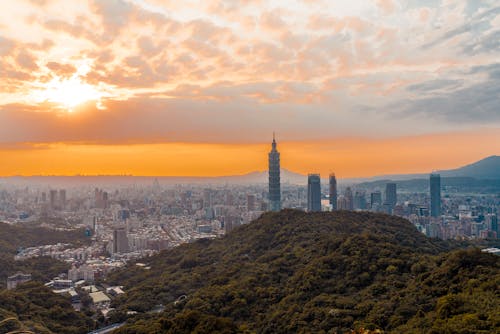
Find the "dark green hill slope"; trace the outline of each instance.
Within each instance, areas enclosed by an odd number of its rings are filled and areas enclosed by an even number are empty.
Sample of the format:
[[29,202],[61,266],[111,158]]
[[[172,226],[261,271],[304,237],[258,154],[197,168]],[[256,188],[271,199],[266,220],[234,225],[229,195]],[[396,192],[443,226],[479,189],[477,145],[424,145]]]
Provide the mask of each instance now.
[[68,334],[82,334],[87,333],[94,328],[94,321],[82,313],[75,311],[67,298],[55,294],[48,288],[36,282],[28,282],[13,290],[4,290],[0,291],[0,333],[4,333],[14,331],[28,330],[40,334],[51,334],[55,333]]
[[[84,230],[68,231],[58,231],[45,228],[14,225],[0,223],[0,333],[6,333],[11,331],[30,330],[36,333],[50,334],[55,333],[86,333],[94,327],[94,321],[84,314],[75,311],[71,305],[68,298],[57,295],[41,284],[63,272],[67,272],[69,265],[64,262],[47,257],[41,257],[15,262],[14,257],[19,247],[27,247],[57,243],[84,244],[90,242],[84,235]],[[4,289],[7,276],[12,275],[18,271],[31,273],[33,281],[21,285],[10,291]]]
[[18,248],[23,247],[23,248],[48,244],[65,243],[79,245],[91,242],[86,238],[83,230],[65,231],[61,231],[38,227],[30,227],[0,223],[0,289],[5,287],[7,276],[14,274],[18,271],[31,273],[34,280],[38,280],[43,282],[69,269],[68,264],[51,258],[45,257],[29,259],[24,261],[13,261]]
[[[498,257],[473,250],[445,253],[452,247],[447,243],[430,240],[415,230],[409,222],[396,217],[378,214],[346,212],[313,213],[285,210],[279,213],[268,213],[252,223],[239,228],[222,239],[200,241],[170,250],[145,260],[151,270],[145,270],[133,264],[109,276],[109,282],[126,285],[127,294],[116,302],[116,319],[124,320],[126,310],[141,312],[117,333],[179,333],[240,332],[275,333],[312,332],[337,333],[360,327],[382,329],[386,331],[426,333],[449,325],[448,320],[468,316],[477,320],[474,326],[490,330],[499,328],[499,319],[491,315],[499,313],[499,297],[493,286],[500,283]],[[455,310],[446,303],[453,303],[455,297],[468,303],[467,307]],[[159,304],[165,305],[165,310],[160,316],[146,313]],[[472,301],[476,293],[482,296],[482,301]]]

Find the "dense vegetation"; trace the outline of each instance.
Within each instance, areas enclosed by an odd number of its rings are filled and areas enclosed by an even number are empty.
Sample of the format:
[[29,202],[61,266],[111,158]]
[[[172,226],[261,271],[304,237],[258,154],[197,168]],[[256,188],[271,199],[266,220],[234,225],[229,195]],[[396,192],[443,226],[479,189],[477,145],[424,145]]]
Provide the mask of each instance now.
[[4,290],[0,291],[0,333],[18,330],[29,330],[41,334],[63,333],[72,334],[86,333],[93,329],[94,325],[93,321],[82,313],[75,311],[67,298],[55,294],[49,289],[39,283],[33,282],[29,282],[19,286],[14,290]]
[[22,261],[14,261],[14,256],[19,248],[23,248],[42,245],[60,243],[79,244],[88,243],[83,230],[65,231],[61,231],[44,228],[13,225],[0,223],[0,289],[4,287],[7,276],[14,274],[18,271],[27,273],[31,273],[34,280],[45,281],[62,272],[67,271],[68,265],[62,262],[49,258],[45,257],[30,259]]
[[[499,257],[483,253],[475,249],[450,251],[453,245],[445,242],[429,239],[415,230],[409,222],[396,217],[378,214],[346,212],[322,213],[306,213],[284,209],[281,213],[268,213],[252,223],[239,228],[222,239],[200,241],[173,249],[144,260],[151,269],[146,270],[133,264],[109,275],[108,282],[124,285],[128,293],[115,302],[118,311],[112,316],[117,322],[125,319],[128,310],[140,312],[115,333],[208,333],[212,332],[285,333],[297,332],[336,333],[361,328],[397,333],[490,333],[500,330]],[[163,304],[165,309],[159,316],[149,312],[158,304]]]
[[[20,261],[14,261],[14,257],[19,247],[27,247],[59,243],[81,244],[88,242],[85,238],[83,230],[69,231],[59,231],[42,228],[23,226],[16,226],[0,223],[0,333],[19,330],[29,330],[40,334],[51,333],[86,333],[94,327],[94,322],[84,314],[74,311],[68,298],[57,295],[41,284],[59,274],[68,270],[69,264],[47,257],[36,258]],[[7,276],[14,274],[19,271],[32,274],[33,281],[20,285],[14,290],[8,291],[4,289]]]

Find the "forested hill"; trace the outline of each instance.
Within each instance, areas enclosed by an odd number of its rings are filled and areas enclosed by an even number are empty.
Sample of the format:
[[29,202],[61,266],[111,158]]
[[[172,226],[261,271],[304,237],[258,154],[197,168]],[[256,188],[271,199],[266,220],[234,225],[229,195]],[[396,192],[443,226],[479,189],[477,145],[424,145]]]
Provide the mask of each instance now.
[[[124,285],[128,293],[116,302],[115,322],[124,320],[126,311],[139,311],[138,316],[127,320],[129,324],[115,332],[120,333],[186,333],[235,332],[266,333],[321,332],[335,333],[363,327],[397,333],[437,333],[446,328],[473,327],[472,333],[479,328],[489,331],[500,328],[499,298],[495,288],[500,282],[498,257],[475,250],[460,250],[449,253],[450,244],[428,239],[405,220],[396,217],[378,214],[349,212],[311,213],[289,210],[284,210],[278,213],[267,213],[250,224],[240,227],[222,239],[200,241],[167,251],[143,261],[152,269],[146,270],[133,264],[122,270],[114,272],[109,278],[110,282]],[[165,305],[165,311],[157,316],[147,313],[160,304]],[[481,299],[475,299],[474,294],[480,295]]]
[[[59,243],[67,243],[75,245],[87,244],[89,240],[84,236],[84,230],[62,231],[44,228],[0,223],[0,333],[14,332],[18,333],[33,332],[43,334],[63,333],[68,334],[85,334],[94,328],[94,321],[84,313],[76,312],[73,308],[68,298],[54,294],[51,290],[42,284],[63,272],[67,272],[69,265],[64,262],[47,257],[34,258],[15,262],[14,257],[19,247],[27,247]],[[33,281],[19,286],[13,290],[4,289],[7,277],[18,272],[31,273]]]
[[69,267],[66,263],[45,257],[28,259],[23,261],[14,261],[14,256],[19,248],[61,243],[67,243],[75,245],[85,244],[90,241],[85,236],[83,229],[71,231],[61,231],[38,227],[33,227],[0,223],[0,289],[4,288],[8,276],[14,274],[18,271],[32,274],[33,279],[42,282],[46,281],[62,272],[66,272]]

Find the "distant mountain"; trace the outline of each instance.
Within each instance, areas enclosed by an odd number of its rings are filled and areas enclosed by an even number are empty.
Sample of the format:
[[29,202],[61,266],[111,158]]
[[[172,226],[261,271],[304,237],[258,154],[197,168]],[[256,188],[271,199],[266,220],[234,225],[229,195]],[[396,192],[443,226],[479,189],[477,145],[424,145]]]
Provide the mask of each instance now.
[[437,171],[443,177],[471,177],[479,179],[500,179],[500,156],[491,156],[471,164],[456,169]]
[[[495,288],[500,282],[500,257],[475,250],[447,252],[454,243],[428,239],[406,220],[393,216],[365,212],[359,213],[345,211],[310,213],[292,210],[284,210],[277,213],[266,213],[252,223],[239,227],[221,239],[203,240],[181,246],[141,260],[150,269],[146,270],[132,263],[110,274],[106,281],[111,284],[123,285],[126,293],[113,302],[114,311],[109,314],[112,322],[128,322],[125,326],[116,331],[117,334],[178,333],[349,333],[352,328],[380,329],[387,333],[493,333],[499,329],[500,300]],[[162,304],[164,311],[155,315],[150,311]],[[139,312],[130,319],[130,311]]]
[[[17,176],[0,178],[0,182],[31,185],[36,184],[55,186],[78,185],[95,185],[104,186],[108,185],[147,184],[151,184],[156,179],[162,184],[222,184],[226,183],[231,184],[264,184],[268,182],[268,173],[266,169],[265,171],[256,171],[240,175],[219,176],[211,177],[169,176],[156,176],[109,175],[83,176],[85,175],[66,176]],[[442,177],[469,177],[479,179],[500,179],[500,156],[492,156],[469,165],[456,169],[439,171]],[[362,178],[339,178],[338,182],[342,184],[347,184],[385,180],[400,181],[418,179],[427,179],[429,175],[429,173],[411,174],[400,174],[384,175]],[[281,169],[281,182],[285,184],[307,185],[307,175],[300,174],[286,169]],[[327,175],[323,175],[322,181],[325,185],[328,182]]]
[[[443,177],[458,178],[473,178],[483,180],[500,180],[500,156],[491,156],[481,160],[459,168],[450,170],[440,170],[435,172],[438,173]],[[342,179],[341,183],[351,183],[370,182],[386,180],[399,181],[422,179],[427,179],[431,171],[429,173],[407,174],[400,174],[382,175],[365,178],[356,178]]]

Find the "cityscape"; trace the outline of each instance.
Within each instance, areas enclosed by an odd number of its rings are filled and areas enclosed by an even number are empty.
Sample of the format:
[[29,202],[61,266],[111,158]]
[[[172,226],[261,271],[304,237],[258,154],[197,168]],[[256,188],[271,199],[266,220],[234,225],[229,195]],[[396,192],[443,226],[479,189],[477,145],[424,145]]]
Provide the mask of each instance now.
[[168,1],[148,0],[21,0],[4,4],[0,19],[0,196],[0,333],[13,334],[286,333],[388,334],[393,333],[497,333],[500,329],[500,226],[500,5],[492,0],[376,0]]
[[235,185],[179,184],[162,187],[157,178],[153,179],[150,185],[119,186],[105,190],[88,186],[65,189],[52,189],[47,185],[40,187],[17,187],[13,185],[3,186],[0,199],[0,219],[10,224],[28,224],[32,222],[45,221],[42,226],[54,229],[84,229],[87,237],[92,240],[91,245],[74,249],[66,244],[47,245],[20,249],[15,258],[18,262],[31,257],[48,256],[74,264],[68,275],[74,283],[83,277],[91,281],[124,264],[129,260],[148,256],[159,251],[204,238],[215,238],[257,218],[265,211],[279,211],[284,207],[312,212],[341,210],[378,212],[402,217],[409,220],[420,232],[432,238],[465,240],[476,239],[496,239],[498,235],[498,211],[500,200],[497,193],[486,194],[478,193],[444,192],[439,174],[433,173],[429,175],[427,193],[398,191],[397,183],[389,182],[374,187],[352,184],[338,184],[335,173],[330,174],[326,185],[322,185],[320,174],[308,174],[306,186],[289,184],[282,185],[280,181],[280,154],[274,136],[269,156],[268,187],[263,184]]

